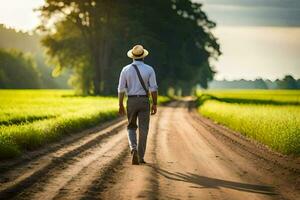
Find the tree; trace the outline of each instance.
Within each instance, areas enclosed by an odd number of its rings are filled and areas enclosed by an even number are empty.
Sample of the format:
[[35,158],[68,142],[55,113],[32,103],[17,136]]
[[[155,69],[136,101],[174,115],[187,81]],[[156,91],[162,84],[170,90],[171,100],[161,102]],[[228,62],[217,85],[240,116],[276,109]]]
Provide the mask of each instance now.
[[[169,87],[181,88],[184,94],[189,94],[191,88],[200,82],[203,87],[207,88],[207,82],[212,79],[215,72],[211,69],[210,59],[216,59],[220,54],[219,45],[216,39],[211,32],[211,29],[215,27],[215,23],[209,20],[202,10],[202,4],[194,3],[188,0],[179,0],[167,1],[156,0],[152,1],[144,1],[134,9],[142,12],[133,14],[131,21],[138,19],[144,19],[134,22],[139,27],[146,27],[144,28],[139,28],[136,35],[140,37],[132,37],[137,38],[149,47],[154,54],[150,56],[148,61],[155,66],[157,71],[160,90],[166,92]],[[141,37],[147,33],[152,37],[147,36]]]
[[31,34],[24,32],[18,31],[12,28],[5,27],[5,26],[0,24],[0,48],[7,49],[15,49],[24,52],[25,54],[29,53],[33,56],[31,56],[36,64],[36,68],[39,72],[41,81],[41,88],[69,88],[67,81],[69,77],[68,73],[65,71],[60,77],[54,78],[51,75],[52,67],[46,64],[46,59],[42,47],[40,43],[41,36],[36,33]]
[[298,89],[298,85],[296,80],[292,77],[294,76],[288,75],[287,75],[282,79],[284,80],[278,81],[277,86],[280,89]]
[[266,83],[263,79],[259,78],[260,79],[256,79],[254,82],[254,87],[258,89],[268,89],[268,87]]
[[[166,93],[169,87],[181,88],[188,93],[192,86],[199,82],[203,87],[207,87],[207,82],[213,78],[214,72],[211,67],[209,60],[216,59],[221,53],[216,39],[210,31],[216,25],[209,20],[201,8],[201,4],[193,3],[189,0],[154,0],[150,1],[142,0],[135,1],[131,0],[46,0],[45,5],[40,8],[43,22],[40,27],[46,34],[43,43],[52,59],[58,66],[55,71],[59,72],[64,67],[72,68],[75,74],[74,83],[80,82],[79,86],[88,94],[110,94],[115,93],[119,72],[122,67],[129,61],[125,56],[128,49],[137,43],[143,44],[151,53],[147,61],[154,66],[157,73],[161,92]],[[47,26],[47,22],[55,20],[54,26]]]
[[38,73],[36,69],[35,65],[32,59],[29,55],[25,55],[18,51],[12,51],[8,52],[0,49],[0,88],[7,89],[25,88],[27,89],[40,88],[41,84]]

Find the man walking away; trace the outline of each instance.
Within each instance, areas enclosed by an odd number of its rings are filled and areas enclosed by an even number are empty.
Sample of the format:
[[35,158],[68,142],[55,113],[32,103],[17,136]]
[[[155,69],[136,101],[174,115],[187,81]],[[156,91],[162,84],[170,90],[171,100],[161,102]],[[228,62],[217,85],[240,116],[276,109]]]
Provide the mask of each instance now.
[[[144,158],[146,147],[148,131],[149,127],[150,115],[150,110],[149,91],[150,91],[152,98],[151,114],[154,115],[157,111],[157,86],[155,73],[152,67],[144,63],[144,58],[150,53],[140,45],[135,45],[132,49],[128,51],[127,56],[133,59],[133,62],[123,68],[120,75],[118,88],[119,104],[119,115],[125,115],[125,110],[123,102],[125,91],[128,97],[127,103],[128,133],[128,139],[132,157],[132,164],[136,165],[141,164],[145,164]],[[139,133],[138,142],[137,144],[136,133],[137,128],[139,128]],[[138,121],[138,127],[137,124],[137,119]]]

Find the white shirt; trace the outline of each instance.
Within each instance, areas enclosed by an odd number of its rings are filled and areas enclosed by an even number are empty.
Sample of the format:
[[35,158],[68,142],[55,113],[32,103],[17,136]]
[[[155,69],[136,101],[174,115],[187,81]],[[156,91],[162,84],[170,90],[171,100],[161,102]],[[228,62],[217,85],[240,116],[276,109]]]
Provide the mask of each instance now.
[[154,69],[150,66],[146,64],[142,61],[133,61],[133,63],[128,65],[123,68],[120,75],[118,88],[118,92],[126,92],[128,96],[129,95],[146,95],[146,94],[139,80],[137,73],[132,64],[135,64],[138,68],[143,79],[146,87],[150,92],[157,91],[158,86],[157,85],[155,73]]

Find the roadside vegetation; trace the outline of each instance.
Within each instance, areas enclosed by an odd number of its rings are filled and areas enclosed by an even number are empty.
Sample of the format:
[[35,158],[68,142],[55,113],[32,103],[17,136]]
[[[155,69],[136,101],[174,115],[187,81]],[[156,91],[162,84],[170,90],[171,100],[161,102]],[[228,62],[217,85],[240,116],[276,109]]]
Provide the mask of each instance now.
[[210,118],[215,121],[256,140],[263,143],[273,149],[285,154],[289,154],[300,155],[300,91],[276,90],[277,91],[255,90],[211,90],[199,92],[198,105],[199,105],[198,110],[204,116]]
[[6,51],[0,48],[0,88],[6,89],[7,88],[39,88],[41,83],[40,84],[39,75],[33,60],[30,56],[22,53],[22,52],[14,50]]
[[[46,144],[57,140],[65,135],[70,134],[95,126],[104,121],[118,117],[118,100],[114,97],[90,97],[75,96],[73,90],[0,90],[0,158],[10,158],[21,154],[25,150],[33,150]],[[167,97],[159,97],[159,102],[166,102],[170,99]]]

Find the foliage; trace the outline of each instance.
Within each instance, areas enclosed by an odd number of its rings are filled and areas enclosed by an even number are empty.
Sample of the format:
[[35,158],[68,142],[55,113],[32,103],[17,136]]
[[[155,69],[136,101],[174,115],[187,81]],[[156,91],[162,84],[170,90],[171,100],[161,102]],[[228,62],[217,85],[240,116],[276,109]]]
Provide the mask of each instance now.
[[280,89],[300,89],[300,84],[298,84],[296,80],[295,80],[293,76],[289,75],[286,76],[282,79],[284,80],[279,80],[275,81],[277,82],[277,87]]
[[[78,85],[85,94],[115,94],[119,74],[121,67],[127,64],[126,51],[136,43],[140,43],[150,50],[150,55],[147,61],[156,68],[161,93],[166,94],[168,87],[181,88],[188,91],[192,86],[199,82],[203,87],[207,87],[207,82],[212,79],[214,73],[209,62],[211,58],[216,59],[220,53],[218,43],[210,30],[216,25],[209,20],[198,3],[193,3],[189,0],[157,0],[149,1],[141,0],[137,1],[127,0],[104,1],[96,0],[59,0],[47,0],[40,10],[43,22],[39,29],[45,32],[46,36],[43,40],[43,45],[47,47],[47,53],[51,56],[54,63],[59,64],[58,71],[63,68],[69,68],[74,69],[74,83],[81,82]],[[55,20],[54,27],[47,26],[47,22]]]
[[[37,85],[36,88],[69,88],[68,83],[67,85],[67,80],[69,76],[67,72],[65,72],[59,77],[54,78],[51,74],[52,68],[46,62],[46,58],[44,54],[44,51],[40,43],[41,36],[35,33],[30,34],[26,32],[21,32],[11,28],[8,28],[0,24],[0,48],[7,49],[5,50],[11,49],[15,49],[22,52],[26,54],[31,54],[34,63],[36,63],[36,69],[39,73],[40,85]],[[14,73],[18,73],[17,71]]]
[[300,91],[298,90],[203,90],[199,90],[197,95],[202,97],[203,96],[211,96],[220,101],[231,102],[235,103],[266,104],[289,105],[296,105],[300,104]]
[[229,81],[225,80],[219,81],[215,80],[209,83],[209,88],[212,89],[300,89],[300,79],[296,80],[295,80],[293,76],[289,75],[286,75],[282,80],[278,79],[275,81],[259,79],[253,80],[255,81],[240,79],[242,80],[237,80]]
[[171,97],[163,96],[158,96],[158,104],[162,104],[162,105],[167,103],[171,101],[173,99]]
[[41,84],[40,81],[38,71],[37,71],[34,63],[31,57],[22,53],[18,51],[12,51],[8,52],[0,49],[0,88],[39,88]]
[[207,91],[199,96],[199,111],[202,115],[210,118],[217,122],[227,126],[243,134],[261,142],[267,145],[271,148],[286,154],[300,154],[300,95],[300,91],[289,91],[285,90],[279,91],[273,91],[251,90],[249,91]]
[[20,50],[18,51],[35,53],[41,51],[39,42],[40,40],[40,36],[36,34],[30,34],[25,32],[14,30],[16,29],[6,27],[2,24],[0,24],[0,48],[7,49],[16,49]]

